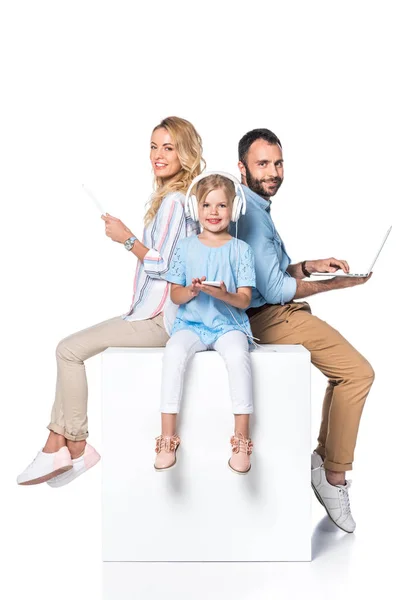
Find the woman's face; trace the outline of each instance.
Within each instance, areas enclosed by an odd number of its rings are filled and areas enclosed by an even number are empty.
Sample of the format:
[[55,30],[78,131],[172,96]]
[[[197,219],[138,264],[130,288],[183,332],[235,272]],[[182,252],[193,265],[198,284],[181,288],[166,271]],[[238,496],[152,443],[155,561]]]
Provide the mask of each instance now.
[[157,177],[167,180],[176,175],[182,168],[175,146],[169,133],[165,128],[159,128],[153,132],[151,139],[151,145],[150,158],[155,175]]
[[209,192],[205,199],[199,203],[199,220],[204,230],[214,233],[219,233],[228,229],[232,215],[232,201],[228,200],[224,189],[219,188]]

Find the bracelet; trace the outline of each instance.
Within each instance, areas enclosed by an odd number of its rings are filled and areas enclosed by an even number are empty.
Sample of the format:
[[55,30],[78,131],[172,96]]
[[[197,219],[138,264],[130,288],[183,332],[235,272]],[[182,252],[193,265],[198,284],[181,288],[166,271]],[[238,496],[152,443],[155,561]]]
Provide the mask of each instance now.
[[307,270],[305,266],[306,261],[303,261],[301,264],[301,268],[304,275],[309,278],[311,275],[312,274],[308,271]]

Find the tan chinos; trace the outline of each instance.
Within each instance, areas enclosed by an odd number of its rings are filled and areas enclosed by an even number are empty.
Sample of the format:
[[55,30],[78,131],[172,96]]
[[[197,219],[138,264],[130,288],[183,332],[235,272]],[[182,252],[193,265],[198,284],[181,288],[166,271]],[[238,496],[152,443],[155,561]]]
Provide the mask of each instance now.
[[263,344],[300,344],[310,351],[312,363],[329,379],[322,409],[322,418],[316,451],[324,460],[324,466],[328,469],[339,472],[351,470],[354,457],[354,452],[360,420],[366,398],[374,380],[374,371],[368,362],[340,333],[325,322],[312,315],[308,302],[291,302],[284,305],[265,305],[259,309],[250,309],[249,314],[253,334]]
[[109,347],[164,347],[169,337],[164,327],[162,314],[152,318],[138,321],[124,320],[119,316],[93,326],[73,334],[64,339],[58,344],[56,352],[57,364],[57,377],[55,401],[52,408],[51,421],[48,427],[51,431],[62,435],[67,439],[73,441],[80,441],[88,438],[88,426],[87,411],[88,389],[84,361],[104,351]]

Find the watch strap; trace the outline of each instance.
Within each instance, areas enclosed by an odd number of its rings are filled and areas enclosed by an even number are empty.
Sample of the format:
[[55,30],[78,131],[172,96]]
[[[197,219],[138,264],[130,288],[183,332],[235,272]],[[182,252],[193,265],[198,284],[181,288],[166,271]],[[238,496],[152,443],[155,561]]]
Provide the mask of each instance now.
[[306,261],[303,261],[301,264],[301,268],[303,273],[305,277],[309,278],[311,275],[311,273],[307,270],[305,265],[306,263]]

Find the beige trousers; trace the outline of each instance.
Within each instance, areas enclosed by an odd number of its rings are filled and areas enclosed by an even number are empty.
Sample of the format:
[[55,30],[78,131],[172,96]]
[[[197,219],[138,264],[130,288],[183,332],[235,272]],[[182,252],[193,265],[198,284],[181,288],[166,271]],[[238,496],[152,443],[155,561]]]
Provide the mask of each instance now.
[[262,344],[301,344],[310,351],[312,363],[329,379],[322,409],[322,419],[316,452],[323,457],[325,467],[338,472],[351,470],[359,425],[365,401],[374,379],[374,371],[366,359],[337,331],[325,322],[312,315],[308,302],[293,302],[285,305],[266,305],[258,312],[252,308],[249,313],[253,336],[260,338]]
[[53,432],[64,435],[66,439],[73,441],[85,440],[88,436],[87,404],[88,394],[87,380],[84,361],[104,351],[109,347],[164,347],[169,337],[164,327],[162,314],[153,318],[140,321],[125,321],[119,316],[103,322],[78,332],[64,339],[58,344],[56,352],[57,364],[57,377],[55,401],[52,408],[51,421],[48,427]]

